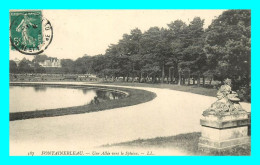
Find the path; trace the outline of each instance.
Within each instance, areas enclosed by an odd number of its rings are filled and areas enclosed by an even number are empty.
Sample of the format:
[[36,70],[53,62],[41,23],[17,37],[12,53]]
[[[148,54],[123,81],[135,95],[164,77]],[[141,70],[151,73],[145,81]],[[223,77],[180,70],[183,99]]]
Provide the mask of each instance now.
[[[156,93],[157,97],[152,101],[132,106],[98,112],[82,114],[32,119],[14,121],[10,122],[10,155],[23,155],[27,154],[27,151],[34,151],[40,155],[41,151],[76,150],[92,151],[94,147],[105,144],[109,144],[135,140],[139,138],[150,138],[176,135],[182,133],[195,132],[200,131],[200,126],[199,121],[202,111],[209,107],[216,99],[212,97],[172,90],[166,89],[139,87],[129,87],[127,88],[144,89]],[[250,110],[250,104],[243,103],[242,105],[245,109]],[[183,154],[176,151],[172,151],[172,154]],[[84,84],[82,83],[68,83],[71,84]]]

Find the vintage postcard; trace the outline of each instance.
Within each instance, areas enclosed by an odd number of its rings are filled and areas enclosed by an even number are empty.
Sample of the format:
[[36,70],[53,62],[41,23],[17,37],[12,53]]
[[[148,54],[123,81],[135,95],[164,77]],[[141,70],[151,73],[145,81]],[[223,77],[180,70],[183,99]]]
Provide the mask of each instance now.
[[10,82],[9,89],[10,98],[9,119],[10,156],[202,156],[251,155],[251,10],[224,10],[9,10],[10,30],[9,78]]

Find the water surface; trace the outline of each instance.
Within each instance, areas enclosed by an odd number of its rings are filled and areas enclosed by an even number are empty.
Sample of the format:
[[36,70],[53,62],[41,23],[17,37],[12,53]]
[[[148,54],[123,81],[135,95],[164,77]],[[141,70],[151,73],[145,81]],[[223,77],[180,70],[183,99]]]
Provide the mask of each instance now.
[[43,86],[10,86],[10,112],[20,112],[29,111],[42,110],[60,108],[76,106],[89,104],[93,101],[96,96],[99,101],[108,100],[120,99],[120,98],[124,97],[124,94],[117,92],[109,90],[103,90],[96,88],[83,88],[85,89],[69,88],[57,87]]

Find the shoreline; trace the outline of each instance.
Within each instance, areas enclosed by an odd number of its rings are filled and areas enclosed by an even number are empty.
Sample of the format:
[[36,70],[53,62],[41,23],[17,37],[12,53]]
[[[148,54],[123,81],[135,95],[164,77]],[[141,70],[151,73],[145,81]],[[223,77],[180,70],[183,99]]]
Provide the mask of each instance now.
[[[151,139],[155,138],[154,142],[158,141],[157,137],[171,137],[180,134],[184,134],[194,132],[201,132],[200,122],[200,118],[203,110],[216,100],[216,98],[207,96],[167,89],[143,87],[131,87],[129,86],[124,88],[137,89],[141,89],[155,93],[158,96],[152,100],[145,103],[132,106],[129,106],[102,111],[98,113],[86,113],[78,115],[66,115],[57,117],[51,117],[39,118],[28,120],[19,120],[10,122],[10,155],[23,155],[27,153],[26,147],[30,146],[30,150],[34,150],[36,155],[41,154],[43,146],[47,150],[59,151],[68,149],[73,150],[81,150],[87,152],[107,150],[109,148],[98,148],[101,146],[109,144],[114,144],[133,141],[139,139]],[[181,152],[174,146],[168,149],[152,148],[153,153],[157,155],[163,155],[167,154],[176,155],[187,155]],[[139,151],[139,148],[130,148],[126,151]],[[140,152],[148,151],[146,147],[140,148]],[[82,83],[68,82],[62,84],[84,84]],[[103,84],[110,88],[116,86]],[[95,86],[101,86],[101,84],[89,84]],[[248,110],[251,109],[249,104]],[[163,151],[162,153],[158,151]]]
[[21,120],[37,118],[51,117],[69,115],[74,114],[78,114],[95,112],[107,110],[129,106],[135,105],[147,102],[152,100],[156,97],[155,93],[144,90],[138,89],[133,89],[117,87],[111,87],[99,85],[83,84],[72,84],[42,82],[36,82],[38,83],[32,82],[10,82],[10,86],[14,85],[31,86],[41,85],[46,86],[57,87],[78,88],[82,89],[91,87],[100,89],[105,90],[113,91],[122,93],[126,95],[125,97],[117,100],[109,100],[102,102],[98,104],[92,104],[82,105],[70,107],[57,108],[53,109],[39,110],[31,111],[17,112],[13,112],[9,113],[9,121]]

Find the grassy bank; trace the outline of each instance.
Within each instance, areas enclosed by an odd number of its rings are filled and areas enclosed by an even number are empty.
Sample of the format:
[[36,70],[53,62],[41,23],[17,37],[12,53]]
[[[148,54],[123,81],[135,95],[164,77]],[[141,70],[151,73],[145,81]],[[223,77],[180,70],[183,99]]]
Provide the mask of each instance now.
[[138,83],[120,82],[101,82],[104,83],[114,85],[128,86],[145,87],[158,88],[162,88],[167,89],[180,91],[193,93],[203,95],[216,97],[217,89],[207,88],[201,87],[195,86],[197,85],[192,86],[188,86],[172,84],[154,84],[142,83]]
[[220,152],[218,152],[206,153],[199,150],[198,151],[198,147],[199,137],[201,137],[201,133],[199,132],[193,132],[195,133],[180,134],[180,135],[165,137],[160,137],[149,139],[140,139],[132,141],[114,144],[102,146],[103,147],[108,147],[106,148],[113,147],[121,147],[140,148],[146,149],[153,148],[162,148],[178,150],[187,153],[188,155],[192,155],[196,156],[201,155],[199,156],[206,155],[215,155],[219,156],[234,155],[244,155],[246,156],[251,155],[251,145],[244,145],[235,147],[231,149],[226,149]]
[[[26,119],[35,118],[50,117],[67,115],[74,114],[79,114],[84,113],[95,112],[110,109],[122,107],[134,105],[146,102],[151,100],[156,97],[156,94],[148,91],[142,90],[123,88],[112,87],[98,86],[100,87],[88,85],[87,86],[81,85],[65,85],[49,84],[47,85],[41,85],[44,86],[65,87],[68,88],[78,88],[82,89],[90,87],[93,88],[97,88],[117,90],[121,91],[126,92],[130,95],[121,99],[115,100],[108,100],[101,102],[98,104],[91,104],[80,106],[53,109],[43,110],[20,112],[10,113],[10,117],[9,120],[11,121],[18,120],[22,120]],[[18,85],[35,86],[39,86],[39,84],[15,84]]]

